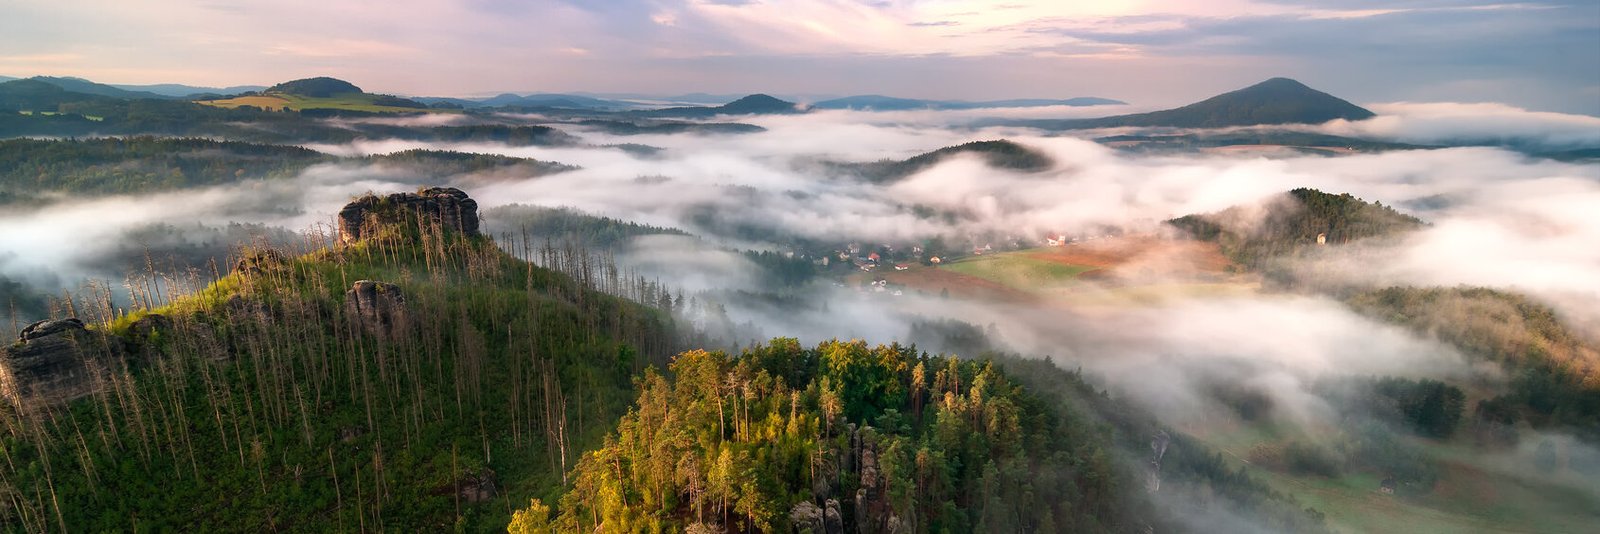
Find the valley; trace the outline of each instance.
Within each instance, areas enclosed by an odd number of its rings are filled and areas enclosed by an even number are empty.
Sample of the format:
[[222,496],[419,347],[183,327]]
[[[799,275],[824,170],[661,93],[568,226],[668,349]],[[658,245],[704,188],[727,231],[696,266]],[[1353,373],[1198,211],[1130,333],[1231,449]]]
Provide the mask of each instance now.
[[1161,111],[1125,113],[1119,101],[1064,99],[953,100],[877,97],[795,100],[760,93],[705,102],[550,93],[470,98],[375,94],[335,77],[306,78],[224,94],[167,95],[65,77],[0,81],[0,329],[9,341],[0,348],[0,524],[9,531],[144,530],[879,532],[1582,532],[1600,511],[1600,348],[1588,203],[1600,198],[1595,161],[1527,138],[1496,144],[1370,133],[1373,121],[1427,121],[1373,111],[1282,77]]

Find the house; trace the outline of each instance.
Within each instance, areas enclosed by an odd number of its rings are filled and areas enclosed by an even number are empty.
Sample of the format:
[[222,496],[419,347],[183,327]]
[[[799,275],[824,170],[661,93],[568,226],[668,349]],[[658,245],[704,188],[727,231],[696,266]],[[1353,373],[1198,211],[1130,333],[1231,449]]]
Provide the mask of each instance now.
[[880,256],[877,252],[872,252],[867,255],[867,260],[876,263],[880,261]]
[[1319,233],[1316,238],[1316,243],[1319,245],[1326,245],[1326,233]]
[[905,271],[911,268],[909,264],[902,263],[900,264],[896,264],[894,268],[897,271]]
[[1059,234],[1061,235],[1046,236],[1046,242],[1047,246],[1062,246],[1069,242],[1065,234]]
[[929,259],[930,263],[934,264],[938,264],[942,263],[942,262],[941,258],[937,256],[934,256]]
[[1393,477],[1387,477],[1380,482],[1380,491],[1385,494],[1394,494],[1397,483]]

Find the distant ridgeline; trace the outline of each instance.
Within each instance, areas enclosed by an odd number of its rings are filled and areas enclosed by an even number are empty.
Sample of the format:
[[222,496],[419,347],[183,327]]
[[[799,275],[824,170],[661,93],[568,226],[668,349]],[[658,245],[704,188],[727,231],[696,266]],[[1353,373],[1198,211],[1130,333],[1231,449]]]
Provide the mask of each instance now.
[[[626,279],[585,255],[551,262],[565,266],[560,273],[514,259],[561,252],[504,251],[478,231],[476,203],[460,190],[432,187],[413,193],[363,196],[340,212],[340,233],[303,252],[245,250],[225,277],[198,273],[129,280],[133,310],[112,309],[104,293],[81,294],[64,307],[75,317],[36,322],[0,351],[0,442],[8,459],[0,467],[0,526],[15,531],[196,530],[490,530],[551,520],[588,531],[594,526],[718,524],[736,528],[843,525],[862,531],[900,529],[1139,531],[1184,523],[1148,501],[1151,487],[1186,507],[1248,509],[1272,529],[1320,531],[1320,518],[1227,467],[1222,459],[1044,361],[1010,359],[1003,365],[926,356],[910,348],[828,342],[811,351],[784,339],[736,358],[693,350],[678,357],[668,378],[647,370],[682,350],[714,343],[678,326],[675,303],[656,285]],[[535,506],[511,516],[533,498],[559,507],[554,517]]]
[[[296,146],[269,145],[195,138],[134,137],[74,140],[0,139],[0,204],[43,201],[54,196],[152,193],[260,179],[284,179],[294,177],[310,166],[320,164],[385,165],[388,172],[398,178],[425,181],[440,176],[511,173],[521,176],[538,176],[570,170],[577,167],[525,158],[426,150],[409,150],[382,155],[346,158],[332,156]],[[539,142],[539,138],[554,139],[564,135],[551,129],[529,131],[497,129],[438,129],[435,133],[442,137],[471,138],[497,138],[504,142]]]

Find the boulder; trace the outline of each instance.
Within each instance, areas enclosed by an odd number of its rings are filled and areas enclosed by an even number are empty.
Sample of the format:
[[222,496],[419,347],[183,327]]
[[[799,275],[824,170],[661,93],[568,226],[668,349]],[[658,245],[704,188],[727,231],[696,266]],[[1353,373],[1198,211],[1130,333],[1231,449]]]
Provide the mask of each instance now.
[[823,510],[811,501],[801,501],[792,508],[789,514],[792,525],[798,530],[816,533],[823,532]]
[[105,370],[106,357],[122,353],[121,340],[89,331],[79,319],[69,319],[36,322],[23,329],[17,342],[0,349],[0,393],[15,406],[26,409],[38,406],[63,403],[92,394],[98,386],[96,375]]
[[479,236],[479,221],[476,202],[460,189],[435,187],[422,189],[415,193],[396,193],[381,197],[376,195],[368,194],[346,205],[339,213],[338,220],[340,242],[346,244],[353,243],[371,235],[377,228],[387,225],[400,225],[409,223],[416,217],[439,224],[445,228],[467,236]]
[[358,327],[369,334],[384,339],[394,339],[401,335],[409,325],[407,304],[403,293],[399,286],[389,283],[366,280],[362,280],[354,283],[351,289],[346,292],[345,308],[347,317]]

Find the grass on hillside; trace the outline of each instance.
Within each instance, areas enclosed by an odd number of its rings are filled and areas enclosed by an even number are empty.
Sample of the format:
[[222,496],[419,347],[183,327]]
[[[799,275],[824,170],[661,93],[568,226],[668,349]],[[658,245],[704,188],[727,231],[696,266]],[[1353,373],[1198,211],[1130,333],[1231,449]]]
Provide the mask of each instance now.
[[459,110],[448,110],[380,105],[374,103],[371,95],[359,94],[343,95],[331,97],[310,97],[286,94],[270,94],[266,95],[246,96],[227,99],[204,101],[198,103],[219,107],[232,108],[249,105],[272,111],[288,110],[325,109],[371,112],[398,112],[405,113],[428,112],[432,113],[451,112],[459,112]]

